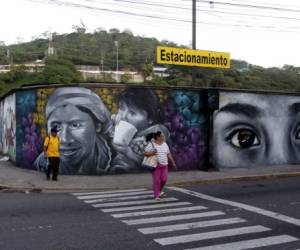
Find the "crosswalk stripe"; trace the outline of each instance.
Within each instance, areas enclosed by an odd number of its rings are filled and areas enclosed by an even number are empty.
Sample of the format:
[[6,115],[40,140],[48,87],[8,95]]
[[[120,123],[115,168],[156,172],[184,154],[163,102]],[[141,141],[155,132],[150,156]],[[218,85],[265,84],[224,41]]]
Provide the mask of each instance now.
[[153,197],[153,194],[151,194],[149,195],[132,196],[120,197],[106,198],[100,199],[86,200],[83,202],[90,204],[90,203],[107,202],[116,201],[125,200],[129,200],[140,199],[149,198]]
[[241,208],[245,210],[249,211],[266,216],[271,217],[271,218],[295,225],[300,226],[300,219],[295,218],[291,217],[275,212],[263,209],[251,205],[243,204],[245,203],[236,202],[219,198],[207,195],[197,192],[177,187],[168,187],[168,189],[173,190],[194,196],[203,199],[231,206]]
[[236,218],[221,219],[205,221],[202,221],[190,223],[179,224],[155,227],[143,228],[138,229],[141,233],[146,234],[151,234],[169,232],[177,231],[182,230],[187,230],[197,228],[203,228],[213,226],[215,226],[233,224],[247,222],[244,219],[236,217]]
[[278,236],[274,236],[262,238],[257,238],[252,240],[248,240],[235,242],[216,245],[212,245],[210,246],[197,248],[187,249],[188,250],[232,250],[232,249],[236,250],[251,249],[255,248],[268,246],[282,244],[292,242],[300,240],[296,238],[288,235],[280,235]]
[[159,200],[161,201],[156,201],[155,199],[151,199],[135,201],[123,202],[113,202],[109,203],[93,204],[92,206],[96,208],[107,207],[115,207],[119,206],[134,205],[142,204],[157,203],[159,202],[160,203],[172,201],[176,201],[179,199],[175,198],[172,198],[172,197],[170,198],[166,198]]
[[172,203],[163,204],[151,205],[133,206],[117,208],[102,209],[101,211],[104,212],[116,212],[127,211],[131,211],[145,209],[161,208],[170,207],[183,206],[187,205],[191,205],[191,203],[189,202],[174,202]]
[[196,213],[180,215],[178,215],[159,217],[154,217],[141,219],[123,220],[121,221],[129,225],[136,225],[143,224],[160,222],[175,221],[180,220],[197,218],[213,216],[222,215],[224,215],[224,213],[220,211],[210,211],[212,212]]
[[175,208],[160,210],[162,209],[156,210],[146,211],[134,212],[128,213],[112,214],[112,217],[116,218],[131,217],[147,215],[161,214],[173,212],[178,212],[191,211],[207,209],[206,207],[202,206],[193,206],[191,207],[187,207]]
[[93,195],[87,195],[81,196],[77,196],[77,198],[81,200],[90,199],[103,198],[116,197],[120,197],[136,195],[143,194],[149,194],[154,192],[152,191],[139,191],[135,192],[119,193],[109,194]]
[[122,193],[131,192],[144,191],[147,189],[143,188],[139,188],[141,189],[133,189],[117,190],[109,191],[93,192],[87,192],[71,193],[76,196],[87,195],[105,194]]
[[258,225],[258,226],[241,227],[232,229],[221,230],[202,233],[184,235],[168,237],[156,239],[154,239],[154,241],[162,245],[170,245],[182,243],[186,243],[195,241],[199,241],[203,240],[220,238],[230,236],[240,235],[254,233],[262,232],[272,230],[268,228],[263,226]]

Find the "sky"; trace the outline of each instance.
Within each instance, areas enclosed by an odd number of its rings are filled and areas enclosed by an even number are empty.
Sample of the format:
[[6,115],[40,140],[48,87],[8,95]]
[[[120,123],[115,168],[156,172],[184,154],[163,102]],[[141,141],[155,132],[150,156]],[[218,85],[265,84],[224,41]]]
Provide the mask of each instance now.
[[[63,0],[7,0],[1,1],[0,30],[0,38],[6,45],[23,42],[27,42],[38,37],[43,37],[46,33],[55,32],[61,34],[73,32],[73,25],[85,25],[87,32],[93,32],[98,28],[109,29],[116,28],[122,31],[128,28],[135,35],[146,37],[154,37],[160,40],[166,40],[174,42],[179,45],[191,46],[192,36],[192,0]],[[196,49],[229,52],[232,59],[243,60],[249,63],[265,67],[281,67],[286,64],[300,67],[300,57],[299,53],[300,39],[300,0],[219,0],[215,1],[197,0]]]

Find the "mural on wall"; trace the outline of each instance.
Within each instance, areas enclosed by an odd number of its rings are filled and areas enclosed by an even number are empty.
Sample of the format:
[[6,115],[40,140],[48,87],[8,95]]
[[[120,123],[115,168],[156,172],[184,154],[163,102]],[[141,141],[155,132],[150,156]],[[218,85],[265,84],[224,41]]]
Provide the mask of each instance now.
[[2,101],[0,107],[0,112],[1,122],[2,126],[0,130],[1,132],[1,149],[2,153],[9,155],[12,160],[15,161],[16,159],[16,149],[15,151],[16,145],[16,115],[15,94],[13,94],[8,96],[3,100]]
[[17,149],[21,153],[18,159],[18,165],[23,167],[41,170],[45,169],[46,163],[43,153],[43,140],[53,125],[57,127],[61,143],[61,161],[60,170],[62,174],[92,174],[138,172],[144,171],[141,167],[144,149],[146,145],[145,136],[151,132],[162,131],[172,151],[178,166],[179,170],[198,169],[204,164],[206,145],[205,114],[203,104],[203,93],[194,91],[178,90],[156,90],[148,88],[104,88],[62,87],[55,89],[50,88],[18,92],[17,99],[17,120],[22,123],[17,127],[20,144]]
[[219,110],[214,113],[213,148],[213,157],[216,166],[221,168],[236,167],[247,167],[263,165],[288,164],[300,163],[300,96],[295,96],[230,92],[220,92]]
[[27,90],[25,91],[18,91],[16,94],[16,117],[17,123],[16,130],[17,135],[16,158],[16,162],[18,166],[29,169],[35,169],[33,165],[34,160],[43,149],[43,138],[46,134],[45,130],[43,130],[43,125],[45,128],[45,120],[43,110],[43,104],[41,95],[44,93],[41,91]]
[[[111,149],[108,144],[110,138],[112,127],[112,122],[110,118],[111,114],[98,96],[89,89],[76,87],[60,88],[54,91],[49,98],[46,105],[45,111],[48,134],[52,126],[57,128],[61,146],[60,150],[61,156],[60,171],[64,174],[99,174],[108,172],[111,162]],[[36,168],[44,168],[45,160],[43,153],[35,161]]]
[[[1,152],[4,152],[4,142],[5,144],[4,135],[4,126],[1,126],[0,129],[0,148]],[[4,102],[3,99],[0,103],[0,124],[4,124],[4,119],[3,115],[4,111],[3,110],[4,106]]]

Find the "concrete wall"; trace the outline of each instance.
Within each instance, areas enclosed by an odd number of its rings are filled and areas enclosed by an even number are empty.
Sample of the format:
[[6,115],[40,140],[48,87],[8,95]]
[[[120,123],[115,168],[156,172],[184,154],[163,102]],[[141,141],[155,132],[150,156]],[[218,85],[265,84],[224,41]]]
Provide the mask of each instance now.
[[178,165],[179,170],[207,169],[210,163],[217,168],[252,167],[263,165],[300,164],[300,96],[289,94],[199,89],[183,88],[179,89],[165,88],[127,87],[120,85],[84,85],[80,86],[40,87],[17,90],[0,101],[1,135],[0,151],[6,154],[22,168],[44,170],[46,165],[43,153],[43,142],[51,127],[56,125],[61,142],[61,174],[88,174],[92,175],[133,172],[142,172],[141,163],[145,146],[145,136],[151,132],[162,131]]
[[17,90],[16,95],[16,115],[17,129],[16,161],[17,165],[24,168],[44,170],[45,162],[42,152],[44,139],[52,126],[57,126],[61,144],[61,164],[60,169],[63,174],[89,174],[93,175],[111,173],[136,172],[142,172],[141,163],[145,146],[145,136],[151,132],[162,131],[178,164],[179,170],[203,169],[206,160],[207,138],[207,113],[205,108],[206,94],[205,90],[171,89],[160,89],[119,87],[79,87],[37,88],[25,90]]

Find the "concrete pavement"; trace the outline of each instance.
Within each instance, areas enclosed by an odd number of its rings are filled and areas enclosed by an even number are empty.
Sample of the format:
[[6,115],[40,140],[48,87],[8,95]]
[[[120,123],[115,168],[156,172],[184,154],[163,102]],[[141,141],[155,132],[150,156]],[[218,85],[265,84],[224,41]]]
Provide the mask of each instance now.
[[[119,189],[140,188],[151,188],[151,173],[124,174],[118,175],[90,176],[77,176],[59,175],[59,182],[47,181],[44,173],[15,167],[14,164],[8,161],[0,161],[0,190],[5,191],[38,192],[59,192],[109,190]],[[291,177],[300,176],[300,165],[280,165],[276,166],[266,166],[251,168],[245,168],[223,169],[219,171],[184,171],[170,172],[169,175],[168,185],[179,186],[190,184],[206,184],[223,183],[242,180],[254,180],[276,178]]]

